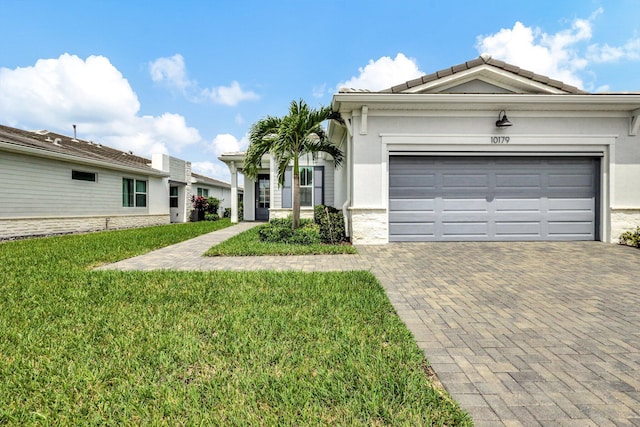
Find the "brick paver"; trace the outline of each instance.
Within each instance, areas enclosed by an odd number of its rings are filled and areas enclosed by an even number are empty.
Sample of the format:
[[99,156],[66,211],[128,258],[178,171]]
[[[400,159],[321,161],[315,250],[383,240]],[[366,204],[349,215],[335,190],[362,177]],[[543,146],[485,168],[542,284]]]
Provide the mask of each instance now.
[[407,243],[358,247],[359,255],[278,257],[203,258],[198,255],[217,242],[255,224],[242,224],[142,256],[101,268],[140,269],[171,268],[185,270],[255,270],[264,269],[318,271],[362,269],[372,271],[383,285],[398,314],[412,332],[444,386],[471,415],[477,425],[561,425],[574,426],[640,425],[640,252],[636,249],[596,242],[545,243]]

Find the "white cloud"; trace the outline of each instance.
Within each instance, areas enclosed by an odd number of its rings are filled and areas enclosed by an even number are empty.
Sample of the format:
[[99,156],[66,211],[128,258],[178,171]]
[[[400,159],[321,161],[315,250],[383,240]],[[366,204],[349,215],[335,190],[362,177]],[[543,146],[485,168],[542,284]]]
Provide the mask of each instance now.
[[180,151],[183,146],[202,141],[197,129],[187,126],[183,116],[167,113],[156,117],[139,115],[140,103],[129,83],[107,58],[102,56],[90,56],[84,60],[75,55],[65,53],[58,58],[38,60],[34,66],[12,69],[0,68],[0,122],[28,129],[47,129],[67,134],[71,133],[73,124],[77,124],[79,138],[94,140],[115,148],[134,151],[138,155],[147,156],[159,152],[168,153]]
[[338,89],[344,87],[358,89],[365,89],[374,91],[385,89],[404,82],[425,75],[419,69],[414,59],[408,58],[403,53],[398,53],[394,59],[387,56],[382,57],[375,61],[369,60],[368,64],[363,68],[359,67],[359,75],[339,84]]
[[205,89],[201,92],[205,97],[216,103],[230,106],[234,106],[243,101],[248,100],[256,100],[260,97],[255,93],[251,91],[247,91],[243,90],[237,81],[233,81],[230,86],[220,86],[209,89]]
[[229,182],[230,172],[228,168],[224,163],[220,162],[203,161],[201,162],[192,162],[192,171],[206,176],[218,179]]
[[229,86],[215,86],[211,88],[200,88],[198,82],[189,78],[183,55],[177,54],[170,57],[162,57],[152,61],[149,65],[150,76],[153,81],[179,91],[191,102],[199,102],[206,100],[219,104],[230,106],[235,106],[242,101],[259,99],[259,97],[255,92],[243,89],[238,81],[232,81]]
[[613,46],[597,44],[586,45],[593,36],[593,25],[598,16],[605,12],[603,8],[599,8],[586,19],[575,19],[571,24],[570,28],[561,30],[554,34],[549,34],[536,27],[529,27],[517,21],[511,29],[502,29],[494,34],[477,37],[476,49],[481,53],[489,53],[495,58],[579,87],[584,86],[581,75],[591,63],[611,62],[621,60],[640,60],[640,38],[632,38],[623,46]]
[[602,45],[598,44],[593,44],[588,47],[587,54],[587,58],[597,63],[612,62],[623,60],[635,61],[640,60],[640,38],[634,38],[627,41],[623,46],[617,47],[606,44]]
[[325,95],[326,91],[326,83],[322,83],[324,84],[318,86],[314,86],[312,89],[312,96],[316,98],[321,98]]
[[591,38],[591,21],[585,20],[575,20],[571,29],[563,30],[555,34],[546,34],[538,28],[527,27],[520,22],[516,22],[512,29],[501,29],[498,33],[477,38],[477,50],[482,53],[489,53],[493,57],[526,69],[582,88],[583,84],[578,72],[586,67],[587,63],[580,55],[576,45],[580,42]]
[[149,70],[153,81],[157,83],[162,83],[178,89],[184,93],[188,87],[192,86],[194,83],[188,79],[184,59],[179,53],[171,57],[167,57],[159,58],[150,63]]
[[214,138],[209,146],[209,150],[217,157],[223,153],[232,152],[238,152],[246,150],[249,144],[248,136],[246,135],[238,140],[235,136],[228,134],[219,134]]

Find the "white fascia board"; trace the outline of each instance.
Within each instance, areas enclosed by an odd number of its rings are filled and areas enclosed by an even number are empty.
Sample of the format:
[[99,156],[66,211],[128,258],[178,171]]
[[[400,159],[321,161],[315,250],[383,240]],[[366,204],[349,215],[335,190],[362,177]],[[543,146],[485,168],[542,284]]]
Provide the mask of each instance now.
[[432,91],[435,90],[441,91],[477,79],[482,80],[488,83],[516,92],[520,90],[535,90],[550,94],[565,94],[566,92],[550,86],[506,71],[484,65],[480,67],[455,73],[424,84],[413,87],[402,92],[405,93],[416,93],[428,90]]
[[483,110],[489,108],[527,109],[589,111],[632,111],[640,108],[640,94],[612,94],[602,95],[582,94],[578,95],[568,94],[421,94],[359,93],[343,93],[335,94],[332,103],[336,111],[350,112],[359,110],[363,105],[367,105],[370,111],[375,109],[380,110],[409,109],[424,110],[448,110],[452,109],[467,110]]
[[0,150],[12,152],[32,156],[78,164],[98,167],[106,169],[126,172],[157,177],[170,177],[170,173],[155,169],[148,170],[91,159],[54,152],[14,144],[4,141],[0,141]]

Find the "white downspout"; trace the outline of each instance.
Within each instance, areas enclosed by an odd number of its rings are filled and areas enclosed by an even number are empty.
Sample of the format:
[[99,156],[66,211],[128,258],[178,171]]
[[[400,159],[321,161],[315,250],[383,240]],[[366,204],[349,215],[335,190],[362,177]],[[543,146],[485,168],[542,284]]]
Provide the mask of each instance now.
[[350,118],[345,120],[345,126],[347,131],[346,136],[346,173],[347,177],[346,188],[346,196],[345,201],[342,206],[343,215],[345,223],[345,233],[347,237],[351,237],[351,223],[349,213],[349,208],[351,205],[351,160],[352,152],[351,154],[352,135],[350,123]]

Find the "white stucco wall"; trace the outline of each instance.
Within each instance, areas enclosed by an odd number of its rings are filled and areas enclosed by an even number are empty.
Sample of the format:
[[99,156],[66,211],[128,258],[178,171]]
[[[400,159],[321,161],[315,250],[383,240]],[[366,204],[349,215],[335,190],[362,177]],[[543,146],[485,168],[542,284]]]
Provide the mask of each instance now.
[[[615,241],[624,225],[632,225],[640,210],[640,136],[628,136],[629,118],[622,112],[576,112],[508,111],[512,127],[501,130],[494,125],[498,114],[494,111],[410,111],[368,111],[366,134],[362,133],[360,111],[352,111],[352,182],[351,203],[353,240],[362,244],[388,242],[387,224],[388,218],[388,153],[399,150],[413,152],[471,152],[490,155],[507,154],[535,155],[558,152],[595,153],[602,155],[601,180],[602,188],[600,222],[603,241]],[[492,144],[491,136],[509,137],[509,144]],[[346,198],[346,183],[341,183],[342,188],[336,192],[342,201]]]

